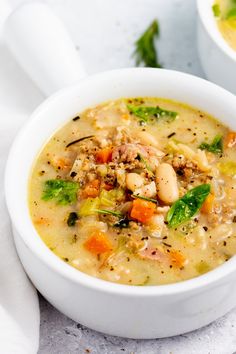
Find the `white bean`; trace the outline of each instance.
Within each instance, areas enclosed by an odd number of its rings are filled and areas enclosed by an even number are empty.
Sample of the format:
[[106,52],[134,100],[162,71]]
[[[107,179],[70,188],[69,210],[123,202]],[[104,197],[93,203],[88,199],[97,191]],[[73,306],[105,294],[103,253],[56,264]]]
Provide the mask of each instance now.
[[173,168],[170,164],[166,163],[161,163],[157,168],[156,172],[157,192],[158,197],[164,202],[168,204],[171,204],[176,201],[179,197],[179,193],[176,174]]
[[155,137],[149,133],[147,132],[141,131],[143,132],[139,132],[137,135],[140,141],[143,145],[151,145],[158,148],[159,146],[159,145]]
[[139,188],[143,185],[144,181],[142,177],[139,174],[135,173],[128,173],[126,176],[126,185],[128,189],[134,192],[135,189]]
[[156,196],[156,185],[154,181],[151,182],[151,183],[140,188],[135,189],[134,194],[139,195],[150,198],[152,198]]
[[162,232],[164,225],[164,216],[161,214],[154,214],[149,221],[147,226],[146,227],[150,233],[151,237],[160,238],[162,234]]

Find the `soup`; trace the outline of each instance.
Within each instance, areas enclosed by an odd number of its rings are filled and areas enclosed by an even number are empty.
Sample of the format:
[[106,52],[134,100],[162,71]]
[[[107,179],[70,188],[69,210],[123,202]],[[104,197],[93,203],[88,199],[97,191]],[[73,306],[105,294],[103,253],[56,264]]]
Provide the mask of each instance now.
[[92,276],[112,282],[133,285],[156,285],[178,282],[198,276],[215,268],[231,258],[236,252],[236,134],[218,121],[201,111],[177,102],[156,98],[133,98],[111,101],[88,109],[72,119],[52,136],[43,148],[34,164],[29,186],[29,206],[33,224],[44,242],[62,260],[75,268]]
[[236,2],[233,0],[217,0],[213,6],[213,12],[217,19],[218,27],[222,35],[228,44],[235,50],[236,50]]

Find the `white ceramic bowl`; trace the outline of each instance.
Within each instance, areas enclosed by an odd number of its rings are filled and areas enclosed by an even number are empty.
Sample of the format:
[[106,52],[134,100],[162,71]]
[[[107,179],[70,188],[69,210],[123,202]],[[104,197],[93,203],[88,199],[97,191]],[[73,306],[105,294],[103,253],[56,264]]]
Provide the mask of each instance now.
[[113,335],[135,338],[150,338],[171,336],[194,330],[211,322],[223,315],[236,305],[236,256],[215,270],[197,278],[170,285],[140,287],[115,284],[91,277],[73,268],[61,260],[48,249],[37,233],[30,218],[28,206],[28,182],[32,166],[40,150],[54,132],[68,120],[86,108],[108,100],[123,97],[151,96],[168,98],[186,103],[209,113],[236,130],[236,100],[235,96],[213,84],[201,79],[183,73],[165,70],[138,68],[140,69],[124,69],[102,73],[88,78],[71,87],[60,91],[48,99],[33,113],[31,118],[18,135],[11,149],[6,170],[5,188],[7,203],[12,221],[16,247],[24,268],[35,286],[56,308],[71,318],[93,329]]
[[198,50],[200,59],[207,78],[211,81],[227,89],[236,94],[236,51],[233,50],[224,39],[218,28],[216,20],[213,14],[212,7],[215,1],[213,0],[197,0],[198,14]]

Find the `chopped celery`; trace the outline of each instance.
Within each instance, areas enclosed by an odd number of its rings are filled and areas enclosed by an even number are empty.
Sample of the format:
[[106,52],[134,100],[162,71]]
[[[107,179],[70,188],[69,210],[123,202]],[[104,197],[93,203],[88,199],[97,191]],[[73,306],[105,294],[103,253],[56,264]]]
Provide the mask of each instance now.
[[217,167],[218,167],[221,173],[226,175],[229,176],[234,177],[232,176],[236,175],[236,162],[232,161],[227,161],[229,162],[222,162],[218,163]]
[[88,198],[81,203],[79,214],[81,216],[95,215],[99,212],[97,211],[101,206],[108,207],[113,207],[116,205],[116,201],[120,201],[123,199],[124,195],[124,191],[121,189],[115,189],[110,191],[102,190],[99,196],[100,197],[92,198]]
[[101,177],[105,177],[107,175],[108,171],[107,166],[104,164],[102,164],[98,166],[97,171]]
[[98,197],[96,198],[88,198],[82,202],[79,211],[79,216],[84,216],[95,215],[97,214],[96,210],[98,209],[100,205],[100,201]]
[[109,191],[103,190],[102,190],[99,197],[101,205],[109,207],[113,207],[116,205],[116,201],[120,201],[123,199],[124,195],[124,191],[121,189],[114,189]]
[[109,207],[110,206],[115,206],[115,202],[114,198],[111,198],[111,194],[110,193],[111,191],[102,190],[99,196],[100,201],[101,205]]

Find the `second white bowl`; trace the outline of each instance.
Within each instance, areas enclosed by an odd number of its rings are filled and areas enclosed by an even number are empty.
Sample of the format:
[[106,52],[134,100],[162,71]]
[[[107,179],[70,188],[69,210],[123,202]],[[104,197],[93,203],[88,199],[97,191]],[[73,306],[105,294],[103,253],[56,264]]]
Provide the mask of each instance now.
[[198,14],[198,46],[199,56],[205,73],[208,79],[213,82],[227,89],[236,95],[236,53],[226,42],[218,29],[216,20],[213,15],[212,6],[214,4],[214,0],[197,0]]

